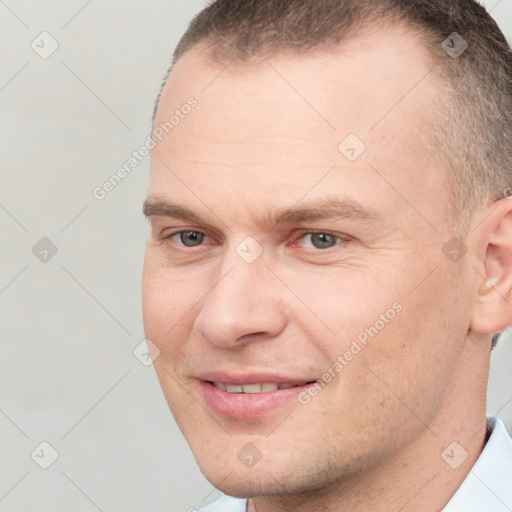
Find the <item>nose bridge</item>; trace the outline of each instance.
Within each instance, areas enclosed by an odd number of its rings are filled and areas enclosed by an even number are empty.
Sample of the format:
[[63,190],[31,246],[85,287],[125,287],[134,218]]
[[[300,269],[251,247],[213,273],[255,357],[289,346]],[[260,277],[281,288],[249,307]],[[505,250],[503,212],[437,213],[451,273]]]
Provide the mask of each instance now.
[[225,307],[226,311],[230,311],[234,308],[240,312],[252,309],[256,291],[255,288],[258,276],[261,285],[262,275],[262,268],[255,265],[248,265],[244,263],[233,264],[228,268],[224,267],[220,278],[206,298],[207,301],[211,302],[215,305],[219,305]]
[[276,336],[284,327],[286,323],[284,311],[280,306],[280,301],[271,292],[270,273],[261,257],[249,263],[234,250],[228,255],[224,258],[217,274],[216,280],[205,297],[195,321],[196,330],[212,343],[225,346],[233,346],[241,343],[241,338],[245,340],[266,338]]

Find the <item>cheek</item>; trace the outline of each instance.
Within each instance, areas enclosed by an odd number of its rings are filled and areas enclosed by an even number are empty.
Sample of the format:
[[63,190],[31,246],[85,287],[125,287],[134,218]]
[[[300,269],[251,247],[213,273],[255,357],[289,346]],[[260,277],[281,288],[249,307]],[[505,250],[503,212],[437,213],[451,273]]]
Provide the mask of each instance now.
[[143,319],[146,337],[152,340],[155,344],[160,345],[165,333],[171,326],[169,322],[169,313],[172,320],[175,315],[173,308],[172,294],[157,270],[150,267],[146,264],[143,275],[142,286],[142,297]]
[[294,297],[288,291],[288,306],[292,308],[294,321],[301,325],[304,332],[317,332],[316,339],[323,351],[332,359],[349,349],[352,341],[357,340],[362,346],[384,333],[400,314],[403,308],[400,302],[399,283],[382,274],[378,276],[360,269],[346,269],[326,268],[308,275],[303,272],[282,272],[283,279],[293,292]]
[[146,337],[152,340],[163,353],[169,352],[173,345],[178,344],[193,320],[194,306],[200,298],[201,294],[193,280],[187,279],[179,279],[176,275],[176,271],[147,259],[145,263],[142,282],[142,297],[144,329]]
[[[458,339],[463,339],[467,327],[464,323],[464,310],[453,305],[453,293],[460,293],[441,269],[417,286],[436,265],[428,266],[424,260],[422,265],[405,267],[405,261],[401,272],[375,275],[360,272],[357,278],[347,273],[331,272],[330,276],[317,275],[315,279],[293,279],[291,273],[287,282],[297,296],[305,302],[307,310],[297,301],[295,320],[304,332],[312,332],[311,325],[318,325],[317,335],[311,338],[330,363],[326,371],[344,376],[338,379],[339,391],[343,396],[357,398],[354,402],[369,401],[380,407],[380,402],[399,406],[394,392],[428,414],[434,411],[443,395],[453,372],[452,365],[460,348],[455,340],[449,339],[447,332],[456,333]],[[341,359],[341,365],[332,366]]]
[[381,394],[386,397],[387,402],[405,408],[405,404],[424,421],[428,423],[437,413],[442,404],[448,390],[456,368],[461,349],[461,345],[467,331],[463,314],[458,309],[454,310],[449,290],[450,285],[447,279],[442,279],[443,275],[440,271],[438,276],[432,275],[414,292],[401,297],[402,310],[375,339],[370,341],[371,347],[367,360]]
[[188,280],[176,278],[176,272],[162,265],[146,260],[142,280],[142,293],[143,317],[145,337],[150,340],[156,347],[158,355],[153,361],[153,366],[168,405],[174,417],[180,420],[183,409],[189,411],[191,407],[190,396],[176,380],[179,365],[187,358],[187,341],[196,312],[194,306],[199,300]]

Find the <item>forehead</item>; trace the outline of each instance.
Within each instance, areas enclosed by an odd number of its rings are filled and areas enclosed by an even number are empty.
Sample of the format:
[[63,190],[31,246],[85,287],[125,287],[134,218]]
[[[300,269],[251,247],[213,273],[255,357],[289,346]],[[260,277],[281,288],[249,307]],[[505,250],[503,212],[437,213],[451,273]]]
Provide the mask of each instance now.
[[[157,121],[165,121],[178,103],[193,94],[211,102],[228,97],[233,103],[240,99],[245,104],[260,99],[281,101],[286,94],[290,100],[302,96],[303,101],[319,114],[323,114],[332,127],[339,128],[342,122],[349,124],[354,121],[353,110],[357,112],[356,120],[370,113],[373,118],[380,112],[370,111],[372,101],[381,101],[383,110],[390,107],[393,101],[405,97],[422,81],[424,89],[433,84],[432,58],[416,33],[410,29],[396,24],[380,27],[362,35],[352,37],[334,46],[312,50],[304,54],[291,51],[281,51],[255,62],[243,63],[227,59],[222,62],[215,62],[210,59],[209,46],[200,46],[189,52],[174,66],[162,95]],[[348,100],[361,99],[348,111],[344,98],[349,93]],[[343,107],[343,119],[333,119],[338,113],[336,107]],[[306,105],[297,110],[299,115],[306,115]]]
[[[440,169],[431,169],[426,144],[432,108],[436,100],[437,84],[431,62],[423,46],[414,34],[398,27],[387,27],[347,41],[329,50],[316,51],[304,55],[282,52],[257,63],[214,63],[209,60],[207,51],[191,51],[176,64],[165,86],[155,122],[155,129],[162,125],[193,96],[198,105],[187,115],[181,115],[178,123],[157,144],[152,153],[152,189],[159,193],[180,174],[190,184],[203,188],[219,183],[230,184],[229,190],[245,195],[266,197],[282,184],[296,196],[334,166],[341,171],[341,182],[325,181],[327,189],[340,184],[347,193],[363,189],[368,193],[386,192],[382,177],[375,176],[375,169],[396,180],[411,193],[421,174],[424,195],[431,185],[433,197],[439,198],[441,183]],[[168,167],[177,171],[169,174]]]

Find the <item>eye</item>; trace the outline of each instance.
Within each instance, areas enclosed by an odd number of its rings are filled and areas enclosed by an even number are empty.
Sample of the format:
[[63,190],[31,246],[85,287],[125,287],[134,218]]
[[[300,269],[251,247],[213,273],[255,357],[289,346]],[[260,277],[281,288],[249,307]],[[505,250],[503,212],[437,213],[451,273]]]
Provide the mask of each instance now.
[[312,232],[306,233],[301,237],[301,245],[306,248],[323,249],[328,249],[338,244],[341,240],[341,238],[335,235],[325,232]]
[[193,247],[201,245],[206,237],[204,233],[197,231],[184,231],[177,233],[175,233],[168,238],[177,239],[178,243],[184,246],[189,247]]

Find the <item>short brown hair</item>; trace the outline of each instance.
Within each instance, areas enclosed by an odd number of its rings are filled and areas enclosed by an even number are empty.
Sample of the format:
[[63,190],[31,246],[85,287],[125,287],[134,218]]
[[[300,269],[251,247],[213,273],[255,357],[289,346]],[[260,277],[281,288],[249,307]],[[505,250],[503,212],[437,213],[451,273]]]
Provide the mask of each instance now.
[[[431,157],[449,165],[453,187],[451,209],[460,235],[466,233],[475,209],[502,198],[512,182],[512,53],[505,37],[493,19],[482,6],[473,0],[215,0],[194,18],[175,50],[173,64],[189,51],[201,44],[207,47],[208,56],[216,62],[247,62],[268,57],[280,51],[291,50],[302,53],[314,48],[331,47],[354,35],[364,33],[365,28],[385,23],[401,23],[415,30],[422,39],[436,64],[436,71],[444,87],[440,88],[439,103],[429,139]],[[455,57],[445,50],[443,42],[454,33],[463,38],[468,47],[460,56]]]

